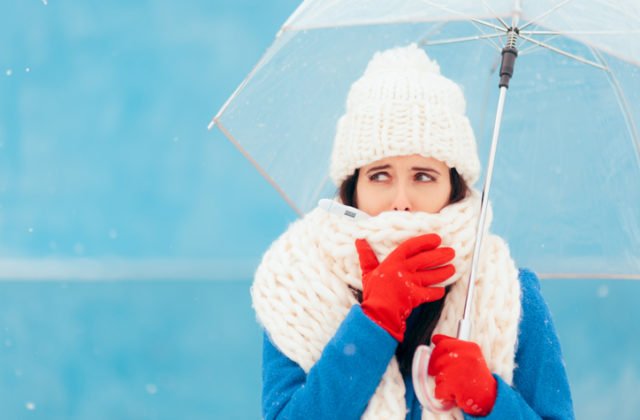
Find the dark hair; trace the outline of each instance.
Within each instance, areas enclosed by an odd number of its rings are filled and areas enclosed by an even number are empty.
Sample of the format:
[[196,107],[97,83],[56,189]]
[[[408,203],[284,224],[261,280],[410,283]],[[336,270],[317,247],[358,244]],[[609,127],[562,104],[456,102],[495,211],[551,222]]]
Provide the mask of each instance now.
[[[395,352],[402,374],[407,375],[411,373],[413,356],[417,347],[421,344],[429,344],[431,336],[440,317],[444,303],[444,299],[436,301],[425,303],[413,310],[403,342],[399,344]],[[360,169],[356,169],[354,173],[343,182],[339,189],[339,197],[344,204],[357,208],[357,197],[356,188]],[[468,187],[466,183],[455,168],[449,170],[450,175],[451,191],[448,204],[452,204],[462,200],[467,195]],[[351,288],[358,301],[362,302],[362,291]],[[446,293],[451,289],[447,286]]]
[[[359,174],[359,169],[356,169],[353,174],[343,181],[339,189],[338,194],[343,204],[358,208],[357,203],[357,194],[356,190]],[[468,191],[468,187],[466,183],[455,168],[451,168],[449,171],[450,177],[451,191],[448,204],[452,204],[461,201],[466,195]]]

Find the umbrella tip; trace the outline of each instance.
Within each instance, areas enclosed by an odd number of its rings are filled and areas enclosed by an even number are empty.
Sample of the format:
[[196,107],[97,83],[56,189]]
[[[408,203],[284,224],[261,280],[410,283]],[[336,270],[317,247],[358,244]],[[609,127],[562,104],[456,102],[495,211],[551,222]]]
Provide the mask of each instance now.
[[214,117],[209,123],[207,127],[208,132],[209,131],[212,130],[213,126],[214,127],[216,123],[216,121]]

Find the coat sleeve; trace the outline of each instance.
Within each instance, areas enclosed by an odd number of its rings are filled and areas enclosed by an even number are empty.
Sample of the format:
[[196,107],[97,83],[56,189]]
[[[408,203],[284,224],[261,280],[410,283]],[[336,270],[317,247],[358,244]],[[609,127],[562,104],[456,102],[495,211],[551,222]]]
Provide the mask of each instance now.
[[262,410],[265,419],[296,419],[303,418],[324,419],[335,418],[338,412],[341,419],[357,419],[361,417],[395,352],[398,342],[389,334],[365,315],[359,305],[354,305],[332,339],[328,343],[322,353],[320,358],[306,375],[301,367],[278,350],[265,332],[263,352],[263,377]]
[[[514,372],[513,388],[506,384],[502,379],[495,375],[498,385],[497,399],[491,413],[483,419],[574,419],[573,407],[568,380],[559,342],[548,307],[541,294],[539,281],[533,271],[523,270],[519,273],[522,289],[522,312],[516,357],[516,368]],[[466,419],[474,419],[478,417],[465,415]]]

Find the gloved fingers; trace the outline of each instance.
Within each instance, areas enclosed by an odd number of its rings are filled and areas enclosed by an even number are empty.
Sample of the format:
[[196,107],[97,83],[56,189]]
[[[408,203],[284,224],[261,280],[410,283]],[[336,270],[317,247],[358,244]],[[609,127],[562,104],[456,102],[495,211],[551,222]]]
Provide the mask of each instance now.
[[429,362],[427,372],[430,376],[438,377],[446,374],[447,370],[449,369],[458,362],[459,356],[457,352],[437,346],[433,350]]
[[452,260],[455,256],[455,252],[452,248],[446,247],[441,247],[431,250],[422,252],[408,259],[405,266],[411,271],[424,270],[436,267],[444,264]]
[[401,244],[391,253],[394,257],[409,258],[421,252],[431,250],[437,248],[441,243],[441,239],[439,235],[431,233],[433,234],[426,234],[411,238],[405,241]]
[[435,369],[435,366],[436,360],[440,359],[441,357],[449,352],[449,349],[445,349],[443,346],[439,345],[434,345],[431,355],[430,360],[430,365],[433,365]]
[[464,356],[470,358],[476,358],[482,356],[482,352],[478,344],[472,341],[461,340],[456,338],[451,338],[450,340],[446,340],[439,345],[449,351],[455,351]]
[[432,342],[436,348],[432,351],[434,352],[451,353],[452,352],[456,354],[460,359],[471,360],[481,359],[484,360],[481,349],[478,344],[472,341],[461,340],[457,338],[447,336],[445,335],[439,334],[432,337]]
[[437,334],[433,336],[432,335],[431,341],[433,344],[437,346],[441,341],[449,339],[456,339],[453,337],[442,334]]
[[447,381],[442,378],[436,377],[436,385],[434,390],[434,394],[436,398],[440,400],[446,404],[455,403],[455,395],[454,391]]
[[439,300],[443,298],[445,294],[445,289],[442,287],[422,287],[414,285],[409,288],[409,292],[412,296],[412,300],[417,303],[416,307],[417,306],[422,303],[431,302]]
[[360,265],[362,271],[362,275],[364,276],[374,269],[378,267],[379,263],[378,259],[375,253],[366,239],[356,239],[355,243],[356,249],[358,253]]
[[477,359],[484,359],[482,351],[477,343],[470,341],[458,340],[457,347],[463,353],[470,358]]
[[423,271],[418,271],[411,274],[411,278],[419,285],[423,287],[428,287],[445,281],[455,274],[455,267],[451,264]]
[[434,346],[430,357],[428,369],[428,374],[434,376],[453,369],[457,369],[461,366],[473,367],[477,366],[481,366],[486,363],[479,346],[475,342],[461,340],[456,338],[440,334],[432,336],[431,342]]

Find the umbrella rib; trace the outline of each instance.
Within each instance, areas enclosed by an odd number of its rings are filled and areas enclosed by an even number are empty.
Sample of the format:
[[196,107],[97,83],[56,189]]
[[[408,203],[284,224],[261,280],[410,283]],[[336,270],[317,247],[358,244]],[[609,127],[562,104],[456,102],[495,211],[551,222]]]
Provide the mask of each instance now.
[[316,189],[313,193],[312,197],[316,200],[320,197],[321,192],[323,191],[325,186],[329,180],[329,175],[330,174],[326,173],[322,180],[318,185]]
[[463,13],[432,2],[428,0],[422,0],[422,3],[438,8],[444,11],[456,14],[469,20],[485,26],[490,27],[496,30],[507,33],[505,29],[501,27],[480,19],[474,18]]
[[210,130],[217,124],[219,125],[219,119],[233,100],[235,99],[253,77],[262,62],[262,58],[255,66],[251,71],[248,76],[244,79],[227,100],[223,105],[218,112],[212,119],[208,125],[207,129]]
[[[422,0],[422,2],[433,7],[435,7],[448,12],[453,13],[468,19],[470,23],[474,25],[478,31],[482,34],[482,37],[477,39],[485,39],[496,48],[497,51],[501,51],[501,48],[492,40],[493,36],[489,37],[483,37],[487,35],[492,35],[484,32],[477,24],[484,25],[492,28],[499,32],[501,35],[507,32],[507,30],[498,26],[485,21],[480,19],[475,18],[468,16],[461,12],[453,10],[448,8],[431,2],[427,0]],[[428,44],[431,45],[438,45],[436,44]]]
[[[376,25],[388,25],[410,23],[408,24],[425,23],[437,23],[438,21],[431,19],[423,18],[417,18],[395,19],[391,21],[364,20],[366,21],[359,20],[341,21],[335,24],[321,23],[318,24],[292,25],[282,28],[278,33],[279,36],[285,33],[313,30],[332,29],[350,27]],[[493,25],[491,27],[499,29],[501,31],[506,32],[505,30],[497,26]],[[462,15],[466,19],[470,19],[463,15]],[[483,23],[491,25],[487,22]]]
[[559,4],[533,19],[526,23],[521,27],[519,28],[521,32],[522,31],[535,22],[537,22],[545,18],[567,4],[574,0],[565,0],[565,1]]
[[486,0],[482,0],[482,1],[484,5],[489,11],[489,12],[493,14],[498,21],[503,25],[505,30],[509,30],[509,25],[500,17],[498,15],[495,11],[491,8]]
[[530,35],[619,35],[640,34],[640,30],[630,30],[626,31],[561,31],[520,31],[521,34]]
[[[535,48],[533,47],[537,47],[539,46],[535,45],[526,49],[523,49],[524,46],[527,45],[528,41],[523,39],[519,46],[518,47],[518,54],[520,55],[527,51],[528,50]],[[518,31],[518,33],[521,33],[523,31]]]
[[524,39],[539,46],[550,50],[557,53],[573,59],[582,63],[598,68],[602,70],[609,71],[609,69],[602,65],[571,53],[565,51],[556,47],[544,43],[523,35],[520,35],[520,38]]
[[[275,43],[270,46],[262,55],[258,61],[251,70],[250,72],[235,90],[212,119],[206,128],[210,130],[217,124],[218,124],[221,117],[231,103],[244,89],[249,82],[263,66],[267,64],[272,57],[282,48],[288,43],[284,42],[274,51]],[[277,36],[278,38],[284,33],[282,29]]]
[[470,18],[470,21],[479,24],[492,28],[498,31],[505,32],[506,34],[506,31],[502,28],[496,25],[494,25],[488,22],[480,20],[481,19]]
[[[497,51],[501,51],[501,48],[494,42],[492,38],[486,38],[486,41],[491,44],[495,47]],[[482,28],[475,23],[473,22],[469,22],[483,35],[490,35],[483,31]],[[506,32],[501,33],[499,32],[497,33],[500,35],[504,35]]]
[[299,18],[303,11],[305,11],[310,6],[310,2],[303,1],[289,17],[281,27],[278,32],[276,38],[286,31],[289,27],[293,26],[292,23]]
[[441,22],[437,24],[432,25],[429,29],[420,39],[417,43],[419,44],[417,45],[425,45],[425,42],[427,42],[428,37],[435,33],[440,31],[446,24],[447,23]]
[[302,211],[300,210],[290,198],[278,185],[275,181],[241,145],[227,129],[223,125],[220,120],[216,120],[216,125],[223,133],[237,148],[256,169],[276,190],[299,216],[303,215]]
[[[531,51],[537,49],[535,48],[540,48],[540,46],[536,44],[533,45],[519,51],[519,56],[522,56],[527,54]],[[552,36],[546,39],[545,38],[545,42],[548,42],[558,37],[556,36]],[[525,42],[530,42],[526,40],[525,40]],[[524,43],[520,45],[522,46]]]
[[453,38],[449,39],[432,41],[424,40],[420,41],[420,45],[430,46],[437,45],[441,45],[457,43],[478,40],[484,39],[495,38],[505,35],[501,33],[497,33],[495,34],[488,34],[480,35],[465,37]]
[[[625,121],[629,129],[632,138],[635,144],[636,158],[640,165],[640,137],[629,107],[629,104],[622,88],[617,78],[612,71],[607,71],[611,83],[612,83],[619,105],[622,109],[625,119]],[[600,52],[592,48],[590,49],[594,55],[602,65],[608,67],[605,59]]]

